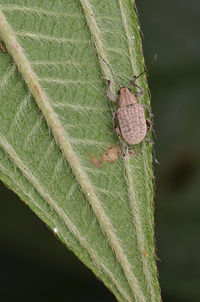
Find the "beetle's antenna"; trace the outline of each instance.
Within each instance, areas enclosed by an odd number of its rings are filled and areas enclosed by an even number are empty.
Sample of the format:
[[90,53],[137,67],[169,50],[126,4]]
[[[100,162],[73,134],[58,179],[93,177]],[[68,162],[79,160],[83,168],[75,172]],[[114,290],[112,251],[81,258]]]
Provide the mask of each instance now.
[[142,74],[147,73],[147,72],[152,66],[157,59],[158,55],[157,57],[157,54],[155,54],[153,59],[151,63],[146,67],[145,68],[143,72],[137,76],[134,76],[134,81],[139,78]]

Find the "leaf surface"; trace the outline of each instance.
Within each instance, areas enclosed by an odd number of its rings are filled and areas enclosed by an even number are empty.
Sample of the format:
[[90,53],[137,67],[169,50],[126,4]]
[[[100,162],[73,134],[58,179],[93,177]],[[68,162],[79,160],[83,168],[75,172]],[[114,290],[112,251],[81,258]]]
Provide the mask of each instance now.
[[[111,163],[102,161],[102,155],[108,147],[119,144],[117,136],[109,134],[112,130],[112,113],[117,109],[108,100],[105,93],[106,86],[102,76],[111,81],[111,93],[115,94],[120,85],[127,86],[132,76],[141,73],[144,68],[138,24],[132,0],[119,1],[113,0],[108,2],[94,0],[86,1],[49,1],[31,0],[22,2],[1,0],[0,27],[0,38],[5,43],[8,53],[0,52],[0,88],[1,92],[0,159],[1,179],[25,201],[32,209],[57,235],[111,290],[119,301],[160,301],[160,297],[154,256],[153,223],[153,193],[151,159],[151,147],[148,142],[143,142],[134,149],[136,156],[132,157],[128,155]],[[145,78],[140,77],[137,83],[147,90]],[[147,92],[140,102],[149,105],[149,98]],[[100,167],[94,164],[93,158],[100,160]]]

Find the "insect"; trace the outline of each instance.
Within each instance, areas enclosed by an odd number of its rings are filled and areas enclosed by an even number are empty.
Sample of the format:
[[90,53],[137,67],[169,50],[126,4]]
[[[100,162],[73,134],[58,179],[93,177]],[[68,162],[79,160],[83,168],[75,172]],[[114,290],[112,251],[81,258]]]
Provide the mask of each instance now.
[[[145,118],[144,108],[148,108],[149,116],[151,117],[153,116],[147,106],[137,103],[137,99],[142,96],[145,92],[145,90],[135,84],[135,80],[139,77],[134,76],[129,83],[140,89],[141,90],[134,95],[129,88],[125,87],[121,87],[118,92],[119,97],[117,98],[109,93],[110,80],[107,80],[108,85],[107,86],[106,94],[109,99],[114,102],[118,101],[119,107],[117,111],[113,115],[113,125],[122,145],[127,146],[126,142],[130,145],[134,145],[138,144],[143,141],[151,129],[152,128],[152,124],[151,120]],[[117,128],[115,121],[117,117],[119,126]],[[149,128],[148,130],[147,125]]]

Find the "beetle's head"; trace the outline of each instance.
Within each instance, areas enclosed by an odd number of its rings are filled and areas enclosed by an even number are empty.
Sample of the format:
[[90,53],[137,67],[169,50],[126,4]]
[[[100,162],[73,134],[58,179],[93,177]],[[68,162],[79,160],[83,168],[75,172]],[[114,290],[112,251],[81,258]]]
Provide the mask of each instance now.
[[128,95],[131,91],[131,89],[126,87],[121,87],[118,91],[118,95],[123,95],[124,93],[124,95],[128,93]]
[[121,87],[119,91],[119,95],[118,99],[119,105],[120,107],[127,106],[132,104],[137,103],[136,97],[135,96],[128,87]]

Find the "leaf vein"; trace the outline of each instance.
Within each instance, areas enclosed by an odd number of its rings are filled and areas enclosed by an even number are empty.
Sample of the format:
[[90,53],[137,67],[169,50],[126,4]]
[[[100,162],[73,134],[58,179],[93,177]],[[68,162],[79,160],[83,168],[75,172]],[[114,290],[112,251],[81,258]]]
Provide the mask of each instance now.
[[93,84],[98,83],[99,83],[99,80],[92,81],[78,80],[80,79],[74,80],[64,80],[57,78],[39,78],[40,83],[41,82],[45,82],[46,83],[60,85],[67,86],[71,84],[77,86],[79,84],[85,86],[83,85],[87,86],[89,85],[93,86]]
[[[142,228],[142,223],[140,210],[139,203],[135,189],[131,168],[130,157],[127,155],[124,161],[125,169],[127,173],[127,177],[129,184],[129,191],[131,211],[135,221],[136,233],[138,245],[138,248],[142,262],[144,277],[145,275],[147,285],[151,298],[152,302],[156,300],[156,297],[154,289],[153,282],[151,274],[147,257],[145,257],[146,241],[143,226]],[[136,53],[136,48],[134,40],[131,36],[126,16],[124,9],[125,4],[122,0],[118,0],[125,32],[127,37],[130,57],[131,62],[133,71],[135,74],[139,74],[139,71],[136,62],[134,58],[134,50]],[[147,170],[148,165],[146,165],[143,158],[143,163],[145,166],[145,170]],[[145,177],[146,187],[147,187],[147,177]],[[142,149],[144,155],[144,143]],[[149,192],[148,187],[145,192]],[[146,199],[148,200],[149,195]],[[150,223],[151,226],[151,222]]]
[[78,18],[82,17],[78,14],[73,14],[65,12],[58,11],[56,12],[50,10],[38,8],[39,7],[29,7],[16,5],[10,4],[6,5],[1,5],[2,10],[5,11],[20,11],[26,14],[32,14],[34,13],[40,16],[40,15],[44,15],[43,14],[47,16],[58,17],[67,17]]
[[43,116],[41,115],[36,119],[35,124],[32,125],[31,130],[26,136],[24,142],[24,146],[28,146],[29,144],[33,144],[34,140],[36,140],[36,135],[35,135],[37,131],[37,130],[41,128],[41,125],[43,121]]
[[55,37],[47,35],[36,33],[26,32],[22,31],[20,32],[15,32],[16,35],[20,37],[33,39],[34,40],[45,41],[52,42],[60,44],[69,44],[67,43],[76,44],[89,44],[90,41],[85,39],[72,39],[61,37]]
[[10,79],[13,77],[16,70],[16,64],[13,64],[12,66],[8,68],[6,72],[4,74],[0,81],[0,89],[4,90],[9,84]]

